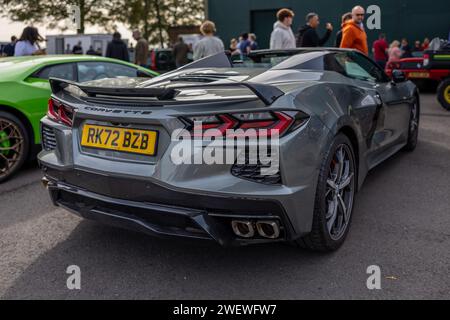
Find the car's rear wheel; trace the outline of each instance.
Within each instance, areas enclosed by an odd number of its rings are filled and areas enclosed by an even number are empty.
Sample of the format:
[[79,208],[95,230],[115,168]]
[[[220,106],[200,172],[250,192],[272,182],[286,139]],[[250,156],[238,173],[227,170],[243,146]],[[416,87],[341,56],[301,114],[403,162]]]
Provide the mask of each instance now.
[[320,171],[315,201],[312,230],[310,234],[298,240],[298,244],[307,249],[324,252],[337,250],[344,242],[350,226],[355,195],[356,187],[356,169],[354,151],[350,140],[343,134],[338,134],[335,138],[322,163]]
[[417,96],[411,108],[411,112],[409,126],[408,138],[406,146],[404,148],[405,151],[414,151],[416,148],[418,141],[419,126],[420,118],[420,104],[419,99]]
[[11,114],[6,112],[0,111],[0,184],[6,180],[19,170],[28,157],[29,149],[29,143],[30,143],[26,128],[18,118]]
[[441,104],[446,110],[450,111],[450,78],[447,78],[440,83],[438,87],[438,99]]

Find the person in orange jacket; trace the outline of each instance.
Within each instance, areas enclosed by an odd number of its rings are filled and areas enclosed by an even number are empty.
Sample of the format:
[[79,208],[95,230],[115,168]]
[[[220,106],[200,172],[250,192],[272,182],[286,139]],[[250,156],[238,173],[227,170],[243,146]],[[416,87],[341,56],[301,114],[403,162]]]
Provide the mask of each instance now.
[[343,32],[341,44],[340,48],[345,48],[356,49],[365,54],[365,55],[369,55],[369,52],[367,40],[367,35],[364,29],[364,20],[365,12],[364,8],[360,6],[355,6],[352,11],[352,19],[348,21],[343,24]]

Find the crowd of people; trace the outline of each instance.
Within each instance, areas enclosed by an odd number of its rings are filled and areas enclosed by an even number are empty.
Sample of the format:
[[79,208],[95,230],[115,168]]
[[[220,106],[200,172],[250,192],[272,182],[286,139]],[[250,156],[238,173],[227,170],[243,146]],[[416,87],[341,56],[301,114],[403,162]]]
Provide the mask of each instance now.
[[[326,24],[326,32],[322,37],[318,34],[317,29],[320,23],[319,15],[316,13],[309,13],[306,17],[306,24],[299,29],[295,37],[291,27],[295,13],[288,9],[281,9],[277,14],[277,21],[274,26],[274,29],[271,35],[270,46],[271,49],[290,49],[298,47],[323,47],[329,40],[333,30],[333,26],[330,22]],[[356,6],[351,11],[343,15],[341,21],[341,29],[337,32],[336,37],[335,46],[339,48],[344,48],[355,49],[369,56],[369,48],[367,40],[367,36],[364,25],[365,9],[360,6]],[[377,63],[383,68],[390,62],[405,58],[412,57],[415,52],[421,52],[427,49],[430,43],[428,37],[422,42],[417,40],[412,48],[406,38],[401,41],[394,40],[389,46],[385,34],[381,34],[378,39],[372,44],[372,52]]]
[[[319,13],[308,13],[305,20],[305,25],[301,26],[296,34],[291,30],[295,14],[292,10],[286,8],[278,11],[270,38],[270,49],[285,50],[303,47],[323,47],[330,40],[334,28],[331,23],[326,23],[326,33],[319,36],[318,28],[320,24]],[[352,11],[344,14],[341,19],[341,27],[336,34],[334,47],[355,49],[369,56],[368,39],[364,24],[365,12],[363,6],[355,6]],[[388,44],[386,34],[380,34],[379,39],[372,44],[372,51],[375,61],[384,69],[388,63],[404,58],[412,57],[415,52],[422,52],[428,48],[430,41],[427,37],[423,42],[417,40],[411,48],[407,39],[395,40]],[[198,59],[208,55],[223,51],[223,43],[218,37],[214,36],[216,29],[214,23],[207,20],[202,26],[201,30],[204,37],[194,48],[194,59]],[[235,37],[230,41],[229,50],[232,56],[239,57],[243,60],[251,51],[259,49],[256,40],[256,35],[251,33],[245,33],[240,36],[238,41]]]
[[[188,56],[190,52],[194,61],[220,52],[224,52],[225,46],[222,40],[215,35],[217,31],[214,22],[206,20],[200,27],[200,31],[203,37],[199,41],[192,46],[185,44],[182,37],[179,37],[178,42],[173,47],[173,54],[175,58],[175,62],[177,67],[187,64],[189,61]],[[256,35],[252,33],[244,33],[239,36],[238,40],[235,38],[231,39],[229,47],[227,48],[233,58],[244,59],[250,52],[258,49],[259,47],[256,39]]]
[[388,44],[387,39],[385,34],[380,34],[378,39],[373,43],[372,50],[374,57],[374,59],[380,67],[385,68],[387,64],[399,61],[400,59],[413,57],[415,53],[420,53],[428,49],[430,42],[429,38],[425,38],[423,42],[417,40],[412,48],[409,44],[409,42],[405,37],[401,41],[395,40]]
[[[307,14],[304,25],[300,27],[295,35],[292,29],[292,25],[295,15],[293,11],[285,8],[278,11],[270,38],[270,49],[284,50],[302,47],[323,47],[330,41],[334,28],[331,23],[326,23],[326,31],[323,35],[319,34],[318,29],[320,22],[319,14],[313,12]],[[176,67],[180,67],[188,63],[191,59],[196,60],[224,51],[225,47],[223,41],[215,35],[217,31],[213,21],[204,21],[199,29],[203,37],[194,46],[184,43],[183,38],[179,37],[172,49]],[[334,46],[341,48],[355,49],[369,56],[369,47],[364,24],[365,12],[364,8],[356,5],[351,11],[343,14],[341,21],[341,28],[337,31]],[[417,52],[426,50],[431,42],[427,37],[423,42],[415,41],[414,46],[410,46],[407,39],[395,40],[388,44],[386,34],[380,34],[379,38],[372,44],[372,51],[375,61],[384,69],[388,63],[404,58],[411,57]],[[37,28],[29,26],[25,28],[20,38],[12,37],[10,43],[3,48],[2,56],[20,56],[45,54],[45,50],[41,49],[39,43],[44,41]],[[243,33],[237,38],[231,39],[228,49],[233,58],[242,60],[252,51],[259,49],[256,36],[252,33]],[[130,61],[130,50],[122,39],[120,32],[115,32],[106,49],[106,57]],[[132,35],[136,43],[135,49],[131,47],[134,56],[133,63],[142,66],[148,66],[149,44],[139,31],[135,30]],[[65,53],[74,54],[103,55],[102,49],[95,50],[92,46],[84,53],[81,41],[71,48],[68,44]]]
[[40,42],[44,41],[44,39],[39,33],[38,29],[31,26],[25,27],[20,38],[13,36],[11,38],[11,42],[4,47],[3,52],[1,52],[1,56],[17,56],[38,55],[45,54],[45,50],[40,48]]
[[[46,40],[39,34],[38,28],[29,26],[25,27],[20,38],[13,36],[11,38],[11,42],[4,46],[3,50],[0,53],[0,57],[17,56],[15,57],[23,56],[42,55],[46,54],[46,50],[40,48],[40,44]],[[107,46],[105,56],[111,58],[117,59],[125,61],[130,61],[130,57],[129,53],[130,49],[122,39],[120,32],[114,32],[112,36],[112,41],[109,42]],[[136,30],[131,33],[136,42],[135,48],[132,48],[134,53],[134,63],[146,67],[149,50],[149,45],[147,40],[141,35],[140,31]],[[85,52],[81,41],[79,41],[72,47],[68,43],[63,53],[68,54],[81,54],[102,56],[103,53],[101,48],[94,49],[91,45]]]

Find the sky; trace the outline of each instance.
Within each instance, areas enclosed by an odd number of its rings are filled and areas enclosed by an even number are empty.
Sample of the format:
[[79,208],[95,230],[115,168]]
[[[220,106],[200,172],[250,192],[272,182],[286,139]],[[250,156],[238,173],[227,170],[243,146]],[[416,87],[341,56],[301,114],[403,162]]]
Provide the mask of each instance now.
[[[13,22],[6,18],[0,17],[0,42],[9,42],[12,35],[16,35],[19,38],[23,29],[27,24],[20,22]],[[35,25],[38,27],[40,34],[44,37],[50,35],[61,34],[62,32],[57,29],[48,29],[41,25]],[[122,38],[131,40],[131,31],[124,26],[123,25],[119,25],[118,31],[122,34]],[[86,29],[86,33],[103,33],[103,31],[99,31],[96,27],[89,27],[89,25]],[[64,33],[74,34],[74,31],[68,31]]]

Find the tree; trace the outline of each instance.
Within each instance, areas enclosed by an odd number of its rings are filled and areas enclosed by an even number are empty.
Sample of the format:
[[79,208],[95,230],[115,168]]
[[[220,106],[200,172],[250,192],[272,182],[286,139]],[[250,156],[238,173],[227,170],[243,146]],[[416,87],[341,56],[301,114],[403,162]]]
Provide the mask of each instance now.
[[171,26],[198,25],[204,18],[204,0],[0,0],[0,5],[6,9],[1,13],[14,21],[43,24],[51,28],[66,30],[67,26],[66,20],[69,16],[68,8],[73,5],[80,7],[80,26],[79,33],[84,33],[86,24],[95,25],[109,31],[116,28],[115,22],[121,22],[132,28],[141,30],[145,38],[149,40],[151,44],[159,44],[164,46],[168,39],[167,31]]
[[14,21],[20,21],[28,23],[38,23],[43,24],[51,28],[58,28],[65,31],[68,27],[67,20],[69,17],[69,12],[68,8],[72,5],[77,5],[80,9],[80,26],[79,33],[84,33],[86,23],[93,25],[98,25],[107,28],[111,28],[113,24],[107,13],[114,5],[114,1],[100,0],[0,0],[0,4],[4,9],[2,14]]
[[170,27],[188,25],[199,25],[204,18],[204,0],[119,0],[114,9],[108,14],[119,21],[133,28],[141,30],[144,36],[152,44],[158,44],[163,47],[168,39],[168,35],[167,31]]

